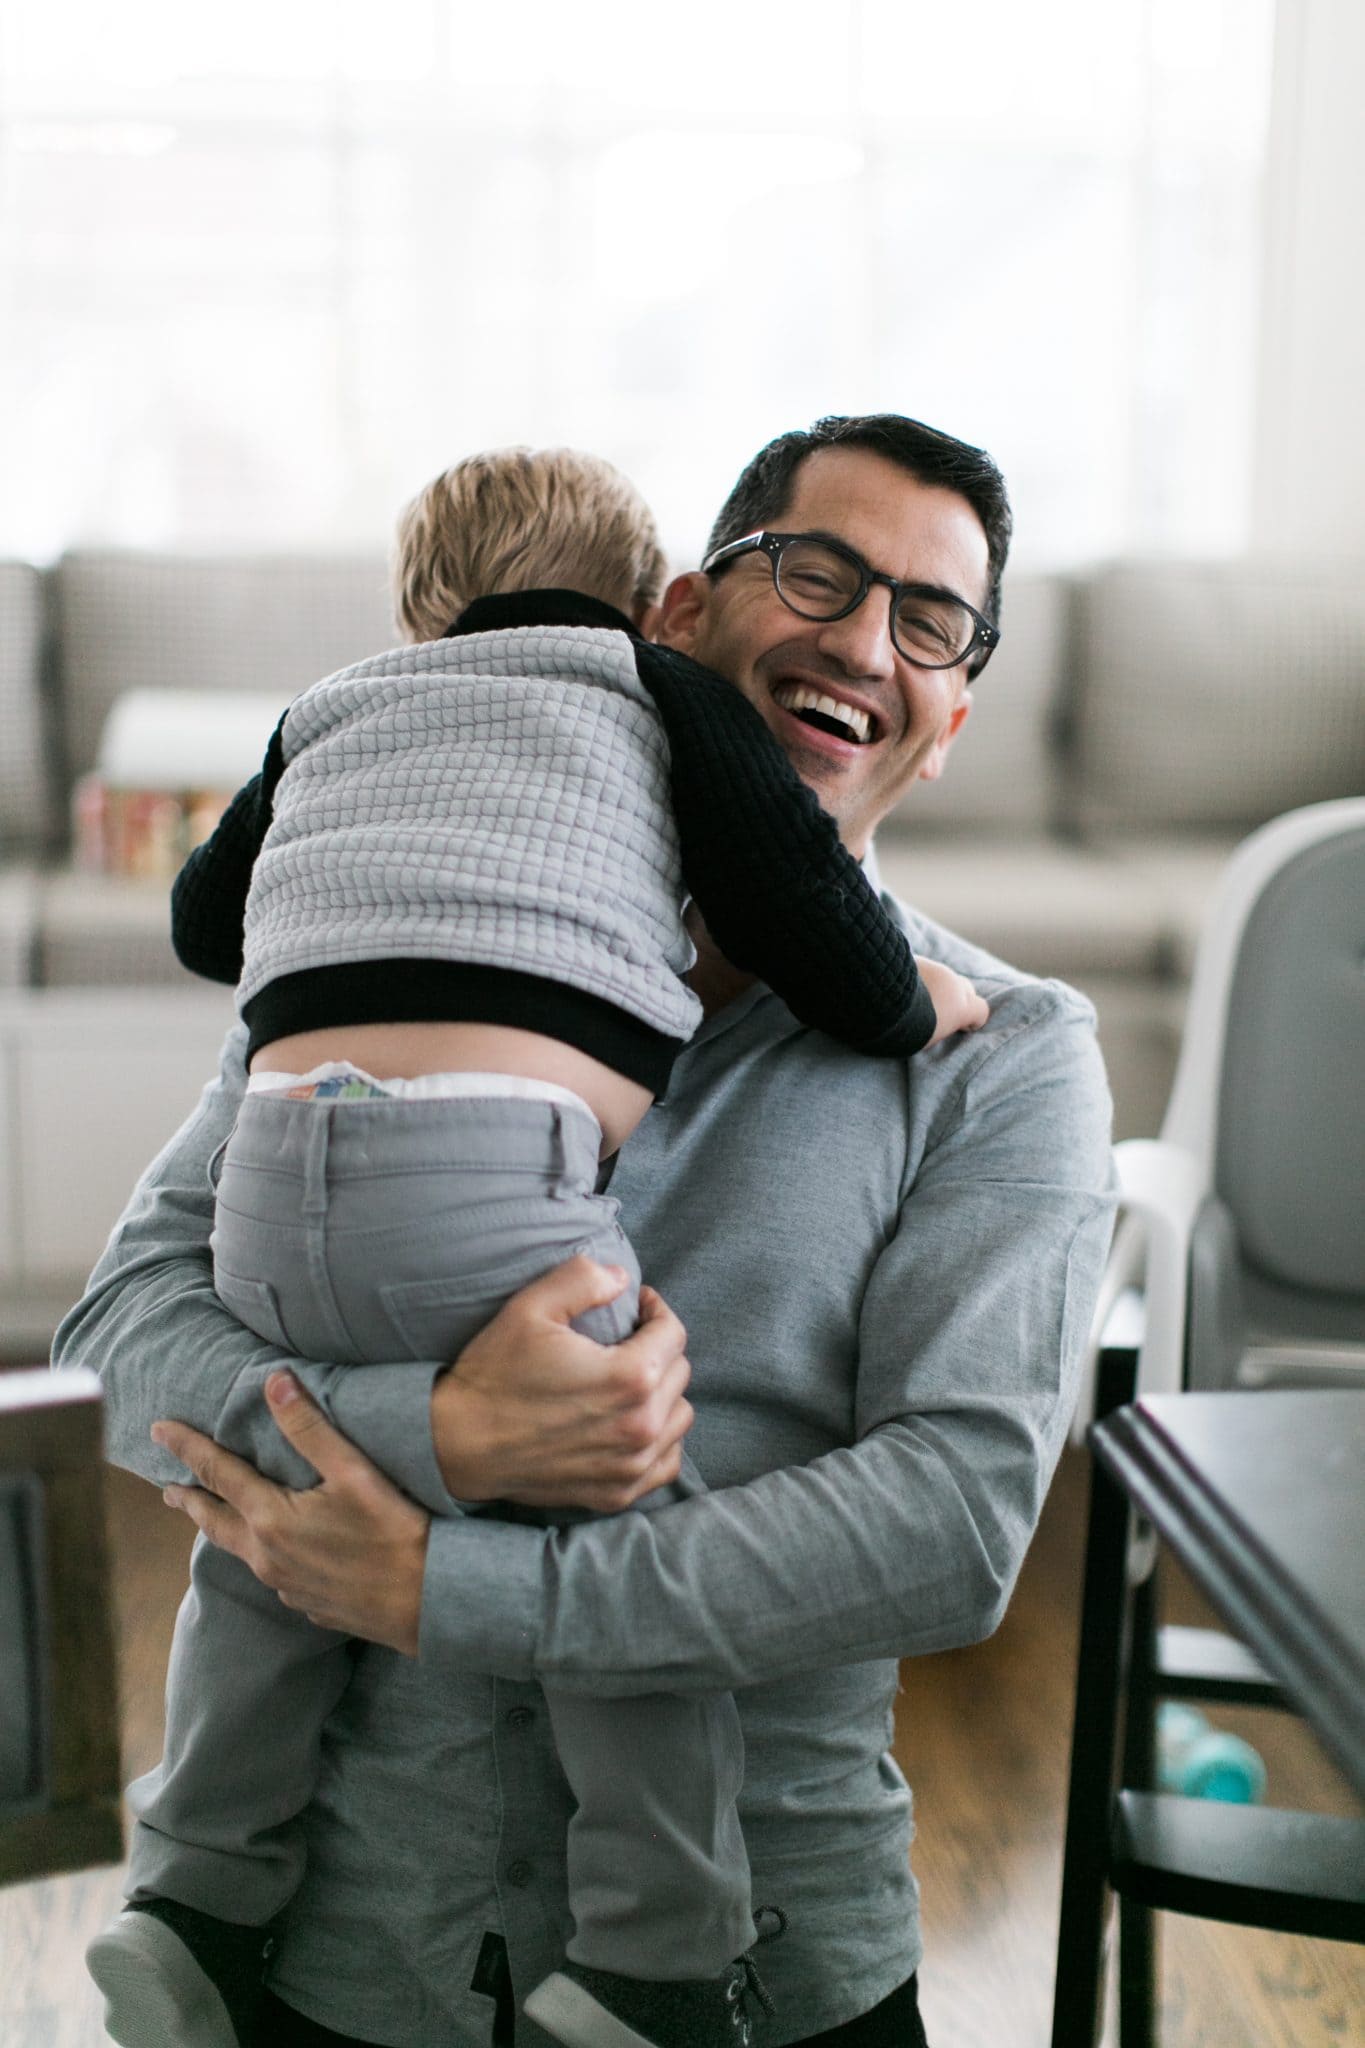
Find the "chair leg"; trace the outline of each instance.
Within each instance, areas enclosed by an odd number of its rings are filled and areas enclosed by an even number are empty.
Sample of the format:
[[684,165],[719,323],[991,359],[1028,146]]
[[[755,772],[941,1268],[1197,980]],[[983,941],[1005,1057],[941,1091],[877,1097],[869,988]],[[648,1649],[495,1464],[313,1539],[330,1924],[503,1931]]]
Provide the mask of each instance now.
[[[1143,1791],[1157,1788],[1155,1664],[1157,1651],[1158,1601],[1158,1573],[1155,1566],[1134,1590],[1131,1599],[1127,1692],[1121,1783]],[[1119,2048],[1156,2048],[1157,1924],[1153,1910],[1139,1901],[1124,1896],[1119,1902]]]
[[1125,1896],[1119,1903],[1119,2048],[1155,2048],[1157,1956],[1155,1915],[1150,1908]]
[[[1091,1484],[1054,1999],[1052,2048],[1095,2048],[1100,2031],[1105,1917],[1109,1897],[1108,1846],[1126,1643],[1126,1561],[1129,1509],[1122,1491],[1094,1465]],[[1102,1352],[1099,1363],[1097,1412],[1101,1414],[1131,1398],[1136,1364],[1133,1352]]]

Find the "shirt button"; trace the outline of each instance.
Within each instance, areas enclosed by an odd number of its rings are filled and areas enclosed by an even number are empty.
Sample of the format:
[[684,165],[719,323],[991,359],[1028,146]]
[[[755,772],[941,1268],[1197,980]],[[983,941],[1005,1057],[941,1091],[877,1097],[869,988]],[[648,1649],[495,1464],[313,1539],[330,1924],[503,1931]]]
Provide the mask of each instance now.
[[529,1726],[535,1719],[535,1711],[527,1706],[517,1706],[509,1710],[506,1716],[506,1722],[509,1727],[515,1730],[522,1730]]
[[508,1866],[507,1877],[510,1883],[517,1888],[525,1888],[530,1884],[534,1875],[534,1866],[530,1861],[518,1860]]

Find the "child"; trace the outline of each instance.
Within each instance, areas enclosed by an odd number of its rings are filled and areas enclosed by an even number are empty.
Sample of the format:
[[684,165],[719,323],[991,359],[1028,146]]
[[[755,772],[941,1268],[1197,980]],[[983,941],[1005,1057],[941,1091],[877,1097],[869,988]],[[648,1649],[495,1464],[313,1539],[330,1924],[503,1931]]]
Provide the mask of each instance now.
[[[665,565],[647,508],[609,465],[568,451],[506,451],[460,462],[416,498],[400,525],[395,585],[409,645],[326,679],[294,702],[272,738],[265,763],[176,881],[172,914],[177,951],[194,970],[235,983],[249,1035],[247,1097],[222,1161],[213,1239],[215,1284],[224,1303],[268,1342],[338,1364],[454,1357],[508,1296],[580,1251],[629,1273],[627,1292],[577,1325],[602,1343],[634,1328],[640,1271],[597,1174],[666,1086],[671,1063],[700,1020],[682,911],[688,894],[728,959],[764,978],[802,1020],[874,1055],[905,1056],[987,1014],[971,985],[931,962],[923,970],[757,712],[720,677],[637,636],[659,594]],[[347,1643],[286,1609],[230,1555],[199,1545],[172,1656],[163,1765],[137,1785],[129,1907],[89,1950],[116,2041],[222,2048],[250,2040],[271,1923],[299,1884],[302,1813],[316,1788],[321,1730],[352,1669]],[[569,2048],[695,2048],[735,2039],[734,2006],[754,1976],[748,1870],[735,1807],[743,1766],[736,1710],[730,1697],[587,1699],[548,1690],[547,1709],[577,1809],[568,1832],[568,1875],[575,1925],[566,1963],[526,2000],[528,2015]],[[701,1485],[690,1470],[646,1508]]]

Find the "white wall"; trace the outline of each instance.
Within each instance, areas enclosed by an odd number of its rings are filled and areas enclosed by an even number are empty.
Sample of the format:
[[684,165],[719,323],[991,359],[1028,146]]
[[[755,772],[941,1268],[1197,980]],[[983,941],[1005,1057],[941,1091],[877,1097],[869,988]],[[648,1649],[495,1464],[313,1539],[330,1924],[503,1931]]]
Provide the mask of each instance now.
[[1365,124],[1360,113],[1365,71],[1365,9],[1360,0],[1279,0],[1266,187],[1266,259],[1263,290],[1252,536],[1254,546],[1279,552],[1365,556]]

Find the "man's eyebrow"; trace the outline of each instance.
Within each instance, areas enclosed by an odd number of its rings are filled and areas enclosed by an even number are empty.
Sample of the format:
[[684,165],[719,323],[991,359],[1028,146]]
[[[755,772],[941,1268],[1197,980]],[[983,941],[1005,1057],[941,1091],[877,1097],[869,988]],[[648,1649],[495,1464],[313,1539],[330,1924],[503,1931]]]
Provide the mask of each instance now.
[[[969,609],[976,609],[959,592],[947,586],[937,585],[912,579],[892,579],[903,583],[902,587],[912,589],[927,595],[964,605]],[[801,530],[801,537],[832,543],[853,555],[869,569],[875,568],[858,549],[845,537],[829,529],[808,528]]]

